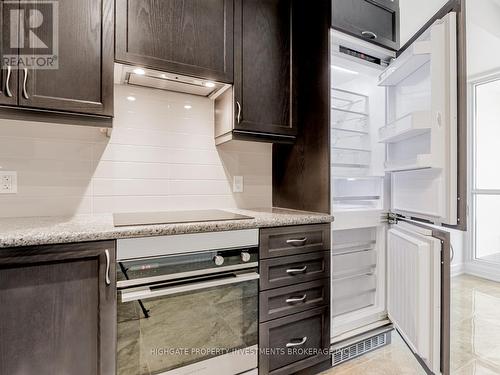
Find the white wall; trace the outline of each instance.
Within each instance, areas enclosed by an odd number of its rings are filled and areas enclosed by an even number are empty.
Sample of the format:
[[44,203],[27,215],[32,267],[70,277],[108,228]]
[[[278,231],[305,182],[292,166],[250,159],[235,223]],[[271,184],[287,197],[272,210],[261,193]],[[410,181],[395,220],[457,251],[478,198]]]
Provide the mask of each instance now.
[[494,47],[500,45],[500,0],[483,0],[479,1],[469,0],[467,3],[467,46],[468,76],[473,77],[487,72],[500,70],[500,48]]
[[[425,23],[443,6],[447,3],[447,0],[400,0],[400,36],[401,45],[402,47]],[[484,0],[478,0],[483,2]],[[477,0],[471,0],[474,1],[479,1]]]
[[[109,213],[113,212],[247,207],[270,207],[272,198],[272,148],[271,144],[243,143],[215,147],[213,133],[213,103],[209,99],[157,90],[116,85],[115,90],[115,117],[112,135],[109,139],[96,128],[6,120],[0,120],[0,169],[18,171],[18,195],[0,195],[0,217],[43,216]],[[244,176],[244,193],[232,193],[232,178],[235,174]],[[133,96],[135,101],[127,100]]]

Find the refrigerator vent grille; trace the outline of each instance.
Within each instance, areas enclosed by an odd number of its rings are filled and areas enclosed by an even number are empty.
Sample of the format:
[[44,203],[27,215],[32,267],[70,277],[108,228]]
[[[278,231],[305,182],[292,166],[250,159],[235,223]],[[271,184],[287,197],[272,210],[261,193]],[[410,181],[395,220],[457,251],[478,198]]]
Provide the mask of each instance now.
[[390,332],[385,332],[370,338],[366,339],[355,344],[338,349],[333,352],[332,365],[335,366],[381,347],[386,345],[390,343]]

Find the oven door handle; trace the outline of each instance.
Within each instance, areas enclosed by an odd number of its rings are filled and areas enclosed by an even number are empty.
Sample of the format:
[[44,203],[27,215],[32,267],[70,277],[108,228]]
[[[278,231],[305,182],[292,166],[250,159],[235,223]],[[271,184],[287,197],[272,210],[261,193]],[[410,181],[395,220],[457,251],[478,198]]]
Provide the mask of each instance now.
[[145,287],[141,289],[129,290],[131,291],[123,290],[121,294],[121,301],[122,303],[148,299],[165,296],[173,295],[186,292],[195,291],[208,288],[240,283],[259,279],[260,275],[256,272],[252,272],[250,273],[241,274],[234,276],[226,277],[221,279],[210,281],[175,286],[152,290],[150,287]]

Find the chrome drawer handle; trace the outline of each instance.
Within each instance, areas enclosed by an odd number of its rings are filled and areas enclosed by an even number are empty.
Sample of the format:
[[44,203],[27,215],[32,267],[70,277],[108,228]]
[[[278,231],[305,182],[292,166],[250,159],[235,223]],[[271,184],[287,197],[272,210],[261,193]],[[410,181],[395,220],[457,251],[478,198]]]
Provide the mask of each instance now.
[[109,251],[107,248],[105,251],[106,260],[106,264],[105,281],[106,285],[108,285],[108,287],[111,283],[110,276],[110,256]]
[[305,238],[297,239],[290,239],[285,242],[293,246],[304,246],[307,241],[307,237],[303,237]]
[[303,337],[302,339],[295,339],[297,340],[301,340],[298,342],[290,342],[286,344],[286,346],[287,348],[301,346],[305,344],[307,340],[307,337]]
[[377,35],[373,32],[369,31],[364,31],[360,33],[363,34],[361,35],[368,38],[369,39],[373,39],[371,40],[377,39]]
[[307,294],[302,295],[304,296],[297,298],[298,297],[294,297],[286,299],[286,303],[291,303],[304,302],[306,300],[307,296]]
[[8,97],[12,97],[12,94],[10,88],[10,80],[12,67],[9,64],[7,67],[6,88],[6,94]]
[[238,125],[241,121],[241,116],[242,108],[240,103],[238,102],[240,101],[236,101],[237,107],[238,107],[237,120]]
[[29,100],[29,97],[27,91],[27,84],[28,74],[28,70],[29,69],[25,68],[22,70],[24,71],[23,88],[22,92],[25,99],[28,100]]
[[290,274],[301,273],[305,273],[307,269],[307,266],[305,266],[301,268],[287,269],[286,272]]

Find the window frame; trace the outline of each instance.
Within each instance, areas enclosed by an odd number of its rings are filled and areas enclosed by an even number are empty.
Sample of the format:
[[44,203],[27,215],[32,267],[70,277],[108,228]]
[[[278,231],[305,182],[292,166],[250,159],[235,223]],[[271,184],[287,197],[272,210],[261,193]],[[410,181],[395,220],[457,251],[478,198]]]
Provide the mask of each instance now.
[[477,187],[477,98],[477,89],[481,86],[496,81],[500,81],[500,70],[483,76],[477,77],[469,83],[470,114],[469,159],[469,196],[471,228],[469,237],[469,242],[470,248],[468,261],[481,265],[486,265],[490,266],[500,264],[500,263],[479,258],[477,248],[477,209],[476,198],[479,196],[500,196],[500,189],[481,189]]

